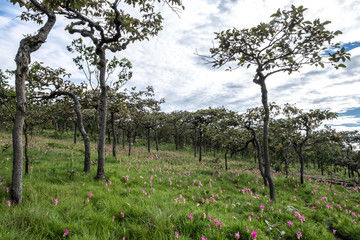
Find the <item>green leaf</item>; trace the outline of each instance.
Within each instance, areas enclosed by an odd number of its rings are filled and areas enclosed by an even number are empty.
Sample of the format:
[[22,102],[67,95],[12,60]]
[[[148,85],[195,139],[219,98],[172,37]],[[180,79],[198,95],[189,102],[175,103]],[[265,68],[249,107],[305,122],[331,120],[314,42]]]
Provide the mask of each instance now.
[[345,68],[346,68],[346,65],[342,64],[339,64],[338,67]]

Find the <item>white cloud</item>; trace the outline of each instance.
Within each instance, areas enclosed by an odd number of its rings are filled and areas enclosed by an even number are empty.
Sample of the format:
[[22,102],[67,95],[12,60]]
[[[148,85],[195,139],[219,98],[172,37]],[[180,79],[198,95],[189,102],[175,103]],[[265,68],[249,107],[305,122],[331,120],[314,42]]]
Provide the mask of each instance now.
[[[255,70],[242,68],[227,73],[222,69],[213,69],[194,54],[197,49],[200,54],[208,55],[213,43],[214,33],[234,27],[239,28],[251,27],[261,22],[269,21],[269,16],[278,9],[288,8],[292,5],[302,5],[307,8],[305,17],[311,20],[319,17],[322,21],[329,20],[333,22],[327,26],[332,30],[340,30],[344,33],[338,37],[336,41],[347,42],[360,41],[358,34],[360,30],[359,18],[360,6],[357,0],[342,1],[338,0],[239,0],[235,1],[215,0],[184,0],[185,11],[180,14],[180,18],[165,6],[161,6],[161,11],[165,19],[163,31],[149,41],[140,42],[129,46],[126,50],[115,54],[119,58],[127,57],[133,64],[133,78],[125,87],[136,86],[140,89],[152,84],[159,99],[165,97],[167,102],[163,105],[163,110],[167,111],[180,110],[195,110],[201,108],[224,106],[233,110],[241,112],[247,108],[261,105],[259,86],[251,82]],[[309,67],[303,68],[300,73],[295,73],[289,76],[285,74],[277,74],[268,79],[269,101],[274,101],[280,104],[289,103],[297,103],[298,107],[306,109],[319,108],[342,112],[348,109],[359,107],[360,97],[358,90],[360,86],[359,74],[360,70],[360,47],[351,51],[353,60],[347,64],[348,68],[341,70],[336,70],[330,67],[324,69]],[[0,14],[0,68],[15,68],[14,57],[23,34],[33,32],[39,27],[31,23],[20,22],[15,16],[20,13],[19,8],[13,6],[5,1],[3,11],[8,14]],[[73,79],[80,81],[83,77],[82,73],[78,71],[72,62],[72,55],[67,52],[65,48],[75,36],[70,35],[63,30],[66,23],[63,19],[59,18],[56,27],[51,33],[48,40],[38,52],[34,53],[32,59],[44,62],[52,67],[63,67],[73,74]],[[350,119],[338,119],[338,123],[351,123]]]

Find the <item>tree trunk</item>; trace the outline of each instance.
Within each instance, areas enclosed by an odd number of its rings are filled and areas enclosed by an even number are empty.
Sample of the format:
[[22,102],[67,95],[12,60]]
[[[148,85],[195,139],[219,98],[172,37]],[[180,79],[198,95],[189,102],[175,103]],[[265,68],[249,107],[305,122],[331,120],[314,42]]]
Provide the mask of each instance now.
[[275,185],[271,172],[270,159],[269,155],[268,138],[268,133],[269,123],[270,113],[268,103],[267,90],[265,82],[265,78],[261,78],[260,81],[261,90],[262,94],[262,102],[264,109],[265,114],[264,118],[263,129],[263,149],[265,168],[265,175],[267,180],[269,184],[270,196],[271,200],[276,203],[276,198]]
[[124,151],[125,147],[125,131],[123,128],[122,133],[123,133],[122,136],[122,148]]
[[302,153],[302,149],[299,150],[301,151],[297,154],[299,154],[300,162],[300,178],[301,184],[304,184],[304,158]]
[[84,172],[90,172],[90,160],[91,156],[90,147],[90,140],[88,135],[86,132],[84,127],[83,120],[80,103],[77,97],[74,93],[63,91],[57,91],[52,93],[46,98],[51,98],[55,96],[60,96],[65,95],[71,97],[74,102],[74,110],[76,114],[77,118],[77,122],[76,124],[82,136],[84,143],[85,150],[84,163]]
[[111,123],[112,127],[113,141],[112,151],[114,158],[116,155],[116,149],[117,139],[116,137],[117,135],[115,131],[115,123],[114,112],[111,112]]
[[148,151],[150,154],[150,127],[148,127],[147,130],[147,146],[148,144],[147,148],[148,146]]
[[159,150],[158,144],[159,146],[158,134],[157,130],[154,130],[155,135],[156,149],[157,153]]
[[129,143],[128,150],[128,156],[131,156],[131,131],[129,131],[128,136],[128,145]]
[[194,129],[194,157],[196,157],[196,145],[197,147],[196,138],[196,126]]
[[225,155],[225,170],[227,170],[228,169],[227,158],[228,151],[226,148]]
[[176,150],[178,150],[178,141],[179,143],[178,138],[178,130],[175,126],[175,134],[174,139],[176,147]]
[[45,13],[48,18],[44,26],[40,28],[36,35],[28,36],[21,40],[15,59],[16,64],[15,79],[16,103],[16,110],[12,135],[13,143],[13,164],[12,175],[11,198],[15,204],[20,204],[22,201],[22,191],[23,157],[22,134],[26,110],[25,82],[31,60],[30,55],[33,52],[37,51],[46,40],[56,21],[56,17],[54,13],[50,11],[36,1],[35,0],[31,0],[31,3],[41,12]]
[[24,130],[25,142],[25,161],[26,159],[25,168],[25,174],[28,174],[29,170],[28,172],[29,164],[28,148],[28,139],[27,128],[27,124],[25,120],[24,124],[24,128],[23,132]]
[[97,47],[96,51],[100,59],[99,65],[100,67],[100,79],[99,77],[100,83],[101,96],[100,101],[100,120],[99,125],[98,148],[98,163],[97,174],[96,179],[101,180],[105,180],[105,172],[104,174],[105,166],[105,145],[106,127],[107,105],[107,89],[105,76],[106,72],[106,59],[105,50],[106,49]]
[[110,129],[107,129],[107,133],[108,137],[107,140],[108,138],[108,144],[111,144],[111,134]]
[[202,130],[200,130],[199,133],[199,162],[203,161],[202,160]]
[[74,144],[78,143],[77,142],[77,124],[75,121],[74,128]]

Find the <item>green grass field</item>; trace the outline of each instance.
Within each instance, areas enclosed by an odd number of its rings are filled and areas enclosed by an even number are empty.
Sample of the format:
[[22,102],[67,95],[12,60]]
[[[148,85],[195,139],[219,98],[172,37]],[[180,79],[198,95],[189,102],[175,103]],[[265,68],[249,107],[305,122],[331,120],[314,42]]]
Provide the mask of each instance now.
[[[307,177],[305,185],[300,185],[298,176],[285,177],[282,172],[274,173],[277,197],[277,204],[269,201],[268,188],[263,186],[262,178],[254,163],[243,160],[229,161],[229,169],[225,171],[223,162],[213,163],[211,158],[206,158],[200,163],[189,153],[164,151],[148,153],[144,148],[135,147],[131,157],[119,150],[117,157],[112,157],[110,145],[107,149],[106,164],[106,182],[94,180],[97,164],[92,165],[91,173],[83,174],[83,147],[81,143],[75,145],[69,141],[40,137],[33,137],[30,144],[31,171],[23,178],[23,203],[17,206],[10,202],[10,194],[12,162],[12,148],[2,151],[7,143],[11,143],[11,135],[2,133],[0,139],[1,150],[0,157],[0,239],[198,239],[253,239],[256,231],[256,239],[360,239],[360,187],[347,187],[317,182]],[[96,145],[92,143],[92,160],[96,160]]]

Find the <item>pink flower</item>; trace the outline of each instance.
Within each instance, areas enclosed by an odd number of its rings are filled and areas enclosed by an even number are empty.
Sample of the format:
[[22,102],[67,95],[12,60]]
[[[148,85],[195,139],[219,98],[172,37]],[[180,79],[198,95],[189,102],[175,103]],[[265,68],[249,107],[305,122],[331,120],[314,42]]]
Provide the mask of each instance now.
[[281,211],[283,210],[279,209],[279,213],[283,212]]
[[252,233],[252,240],[256,240],[257,234],[258,233],[254,230],[255,231],[252,231],[251,235]]
[[88,199],[90,198],[85,199],[87,200],[87,202],[91,201]]
[[210,222],[211,220],[212,216],[210,215],[208,216],[209,220]]
[[69,230],[67,229],[66,229],[63,235],[63,236],[67,236],[69,234]]
[[89,192],[89,196],[91,197],[92,196],[92,192],[90,190]]
[[312,210],[315,210],[317,208],[314,206],[312,206]]
[[202,237],[201,236],[201,240],[208,240],[206,238]]
[[6,191],[9,192],[9,187],[8,188],[7,186]]
[[8,207],[9,206],[11,206],[11,201],[9,199],[7,202]]
[[204,211],[203,215],[205,219],[206,217],[206,213]]
[[251,218],[250,214],[248,218],[249,220],[250,222],[251,220]]
[[293,225],[293,223],[289,221],[287,222],[289,227]]
[[264,209],[264,206],[262,204],[260,207],[261,211],[265,210]]
[[337,230],[333,229],[333,234],[335,234]]
[[191,214],[188,216],[190,219],[191,221],[193,219],[193,215]]
[[124,218],[124,213],[122,211],[121,214],[122,218]]
[[115,216],[113,216],[112,219],[113,222],[115,220]]
[[297,238],[300,239],[302,237],[302,233],[299,231],[297,234]]
[[238,231],[236,234],[235,232],[235,239],[239,239],[240,237],[240,235]]
[[178,238],[179,237],[179,233],[177,232],[175,232],[175,238]]
[[34,167],[32,165],[30,168],[31,172],[32,171]]
[[58,203],[58,199],[54,199],[54,204],[57,205]]

